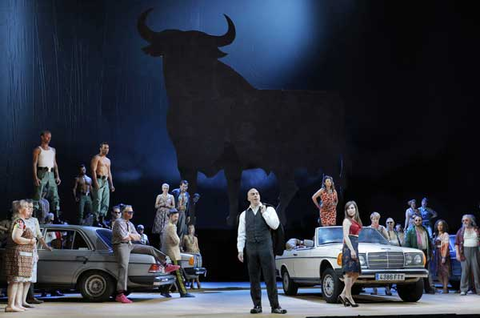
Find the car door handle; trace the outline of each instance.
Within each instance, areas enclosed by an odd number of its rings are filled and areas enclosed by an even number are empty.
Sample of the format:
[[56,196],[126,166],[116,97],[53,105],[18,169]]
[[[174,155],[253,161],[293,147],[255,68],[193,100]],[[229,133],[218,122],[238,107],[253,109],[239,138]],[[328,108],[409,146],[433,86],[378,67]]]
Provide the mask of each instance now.
[[86,264],[88,260],[88,258],[84,256],[77,256],[76,259],[76,261],[83,261],[83,264]]

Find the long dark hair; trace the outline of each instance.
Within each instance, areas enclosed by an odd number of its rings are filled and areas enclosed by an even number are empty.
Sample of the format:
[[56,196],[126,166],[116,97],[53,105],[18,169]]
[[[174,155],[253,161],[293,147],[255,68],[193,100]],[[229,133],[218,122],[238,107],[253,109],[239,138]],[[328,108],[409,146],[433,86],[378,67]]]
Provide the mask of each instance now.
[[436,221],[434,227],[434,232],[437,237],[438,235],[438,226],[441,222],[443,225],[443,231],[446,233],[448,233],[449,229],[448,225],[446,221],[442,219],[440,219]]
[[350,205],[354,205],[356,212],[356,213],[353,218],[358,224],[363,225],[359,215],[359,211],[357,203],[354,201],[348,201],[345,206],[344,210],[345,216],[345,218],[350,218],[348,215],[347,210]]

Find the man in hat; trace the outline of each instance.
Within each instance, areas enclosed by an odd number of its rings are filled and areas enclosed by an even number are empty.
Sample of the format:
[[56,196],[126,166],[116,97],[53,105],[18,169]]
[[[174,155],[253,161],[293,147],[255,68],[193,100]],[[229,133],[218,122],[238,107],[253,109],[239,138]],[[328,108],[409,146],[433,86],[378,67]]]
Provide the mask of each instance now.
[[154,256],[157,261],[164,266],[166,274],[179,269],[179,266],[167,264],[165,255],[153,247],[137,244],[132,244],[132,241],[137,241],[141,239],[133,224],[130,220],[133,216],[134,211],[131,205],[121,205],[120,209],[122,213],[122,217],[116,220],[113,226],[112,235],[112,242],[114,254],[116,257],[118,264],[118,270],[117,293],[115,300],[122,303],[131,303],[132,301],[127,298],[124,293],[127,289],[127,280],[129,260],[131,253],[144,254],[148,254]]
[[262,312],[261,299],[261,290],[260,279],[262,271],[267,287],[267,291],[272,313],[277,314],[287,314],[286,310],[281,308],[279,304],[275,273],[275,259],[273,251],[273,244],[270,229],[276,230],[280,224],[278,216],[274,208],[270,206],[266,207],[260,200],[260,194],[256,189],[252,188],[247,192],[247,199],[250,203],[249,208],[240,214],[239,221],[237,242],[238,258],[242,263],[244,260],[244,248],[246,253],[247,257],[251,296],[254,306],[249,313],[257,314]]
[[[177,209],[173,208],[169,212],[169,222],[165,226],[162,236],[162,252],[169,256],[173,263],[173,264],[178,265],[181,260],[180,247],[180,239],[177,233],[177,224],[179,217],[179,213]],[[176,287],[179,292],[181,297],[195,297],[190,294],[186,291],[183,281],[183,277],[179,269],[176,272],[177,281],[176,279]],[[164,292],[163,294],[168,297],[168,292]]]

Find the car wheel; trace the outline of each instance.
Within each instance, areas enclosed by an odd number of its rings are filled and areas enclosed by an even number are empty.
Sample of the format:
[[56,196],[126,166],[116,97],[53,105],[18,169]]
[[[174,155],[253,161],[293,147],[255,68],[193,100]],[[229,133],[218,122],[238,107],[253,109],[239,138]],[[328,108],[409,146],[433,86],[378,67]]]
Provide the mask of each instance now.
[[397,290],[398,294],[403,301],[406,302],[416,302],[421,298],[423,294],[424,284],[423,279],[419,279],[417,282],[408,284],[397,284]]
[[289,296],[293,296],[297,295],[298,289],[298,285],[291,279],[287,270],[285,268],[282,273],[282,282],[284,293]]
[[83,274],[79,281],[79,288],[82,295],[85,299],[90,301],[99,302],[108,301],[113,294],[115,290],[115,283],[113,278],[108,274],[104,272],[100,271],[90,271]]
[[322,276],[322,280],[321,284],[322,288],[322,295],[324,299],[327,303],[336,303],[337,299],[344,287],[344,284],[340,280],[335,272],[332,268],[327,268],[324,272]]

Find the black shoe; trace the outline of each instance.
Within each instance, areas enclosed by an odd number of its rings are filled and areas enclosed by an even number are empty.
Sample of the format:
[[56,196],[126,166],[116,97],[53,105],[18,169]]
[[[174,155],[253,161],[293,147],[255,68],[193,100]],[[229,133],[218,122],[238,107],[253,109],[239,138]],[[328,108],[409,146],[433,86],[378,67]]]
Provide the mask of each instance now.
[[276,314],[286,314],[287,312],[287,310],[280,308],[282,307],[278,307],[276,308],[272,308],[271,313]]
[[54,297],[60,296],[64,296],[65,295],[58,290],[54,290],[56,291],[51,292],[51,296]]
[[346,307],[350,306],[350,303],[347,303],[345,299],[340,295],[339,295],[337,299],[337,303],[341,303]]
[[254,308],[250,310],[250,313],[253,314],[257,314],[262,313],[262,307],[260,306],[255,306]]
[[171,298],[172,297],[170,293],[166,292],[168,293],[161,293],[162,296],[166,298]]
[[185,293],[187,294],[181,294],[181,298],[194,298],[195,296],[189,293]]
[[42,300],[36,299],[38,298],[35,298],[31,299],[27,299],[27,303],[34,304],[40,304],[45,302]]
[[353,303],[347,298],[344,299],[345,303],[345,304],[349,304],[344,306],[348,306],[348,305],[352,307],[358,307],[360,306],[356,303]]

